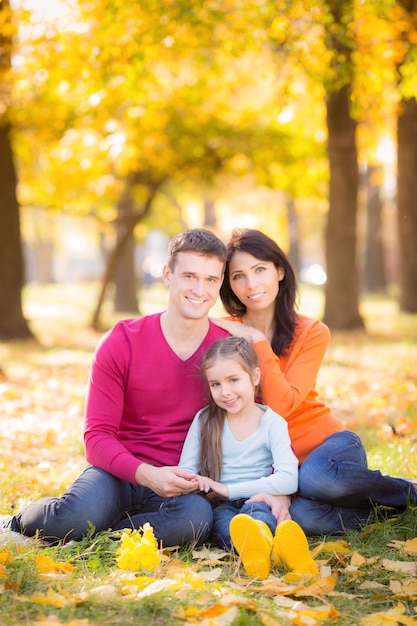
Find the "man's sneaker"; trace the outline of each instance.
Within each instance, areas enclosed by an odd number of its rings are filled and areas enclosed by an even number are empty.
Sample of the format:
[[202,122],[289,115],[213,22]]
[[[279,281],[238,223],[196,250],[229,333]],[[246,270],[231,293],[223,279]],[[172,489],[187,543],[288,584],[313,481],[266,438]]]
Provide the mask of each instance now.
[[12,517],[8,515],[0,515],[0,546],[26,545],[32,542],[32,538],[17,532],[10,529],[10,522]]

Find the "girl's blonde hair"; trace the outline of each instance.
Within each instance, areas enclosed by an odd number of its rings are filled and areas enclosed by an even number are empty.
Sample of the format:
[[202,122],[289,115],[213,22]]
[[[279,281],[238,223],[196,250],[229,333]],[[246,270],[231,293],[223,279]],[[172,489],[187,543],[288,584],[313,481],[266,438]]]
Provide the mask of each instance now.
[[[223,463],[222,444],[222,434],[226,412],[215,404],[208,388],[208,405],[202,412],[200,416],[200,472],[202,476],[207,476],[216,481],[221,477]],[[232,336],[214,342],[203,356],[201,367],[202,372],[207,382],[206,373],[207,369],[213,366],[219,358],[229,359],[239,363],[243,369],[252,377],[254,371],[259,365],[257,354],[251,344],[244,338]]]

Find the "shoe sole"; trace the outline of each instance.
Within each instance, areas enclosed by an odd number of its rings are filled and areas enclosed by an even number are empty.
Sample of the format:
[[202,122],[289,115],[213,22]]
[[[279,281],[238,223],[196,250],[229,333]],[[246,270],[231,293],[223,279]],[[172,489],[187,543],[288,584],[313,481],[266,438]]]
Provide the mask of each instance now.
[[242,562],[244,568],[248,576],[254,578],[264,579],[270,574],[271,560],[271,554],[272,542],[263,534],[262,530],[256,520],[245,514],[238,514],[230,521],[230,533],[233,544]]
[[319,575],[319,570],[311,555],[307,539],[301,527],[295,522],[291,520],[287,520],[278,524],[275,534],[273,544],[273,553],[275,562],[283,562],[287,569],[293,572],[312,575]]

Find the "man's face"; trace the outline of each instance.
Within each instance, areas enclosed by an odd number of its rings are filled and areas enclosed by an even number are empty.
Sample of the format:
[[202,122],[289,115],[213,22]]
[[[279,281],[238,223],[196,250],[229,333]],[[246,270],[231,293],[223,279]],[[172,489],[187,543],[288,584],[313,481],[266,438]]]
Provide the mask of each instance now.
[[170,308],[172,308],[185,319],[200,319],[208,316],[209,311],[216,303],[223,277],[223,262],[216,257],[211,257],[192,252],[181,252],[177,255],[175,266],[172,272],[166,265],[163,271],[163,280],[169,291],[169,298]]

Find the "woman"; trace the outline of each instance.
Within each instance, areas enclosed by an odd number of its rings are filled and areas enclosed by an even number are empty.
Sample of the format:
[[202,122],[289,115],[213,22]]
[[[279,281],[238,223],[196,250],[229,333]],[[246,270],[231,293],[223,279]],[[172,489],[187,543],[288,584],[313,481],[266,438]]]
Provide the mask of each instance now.
[[340,534],[349,529],[357,529],[367,521],[377,504],[392,508],[394,513],[404,510],[409,502],[417,503],[417,489],[411,480],[390,477],[368,469],[365,449],[357,435],[344,429],[343,425],[317,397],[316,378],[330,339],[329,329],[322,323],[299,314],[295,311],[296,279],[288,258],[274,241],[260,231],[247,229],[233,231],[228,247],[228,256],[224,282],[220,293],[223,305],[232,317],[214,321],[234,335],[243,336],[253,342],[261,367],[261,401],[286,419],[294,450],[300,464],[298,494],[292,501],[284,496],[269,496],[262,494],[263,501],[269,504],[279,520],[291,518],[300,524],[308,535]]

